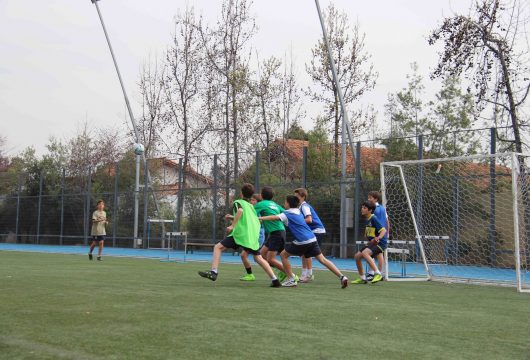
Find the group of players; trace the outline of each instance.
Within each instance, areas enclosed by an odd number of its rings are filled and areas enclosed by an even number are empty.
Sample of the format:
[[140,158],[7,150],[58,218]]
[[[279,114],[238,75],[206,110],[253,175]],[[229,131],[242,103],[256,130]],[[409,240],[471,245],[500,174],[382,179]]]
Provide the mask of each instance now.
[[[250,281],[256,280],[247,256],[253,255],[255,262],[260,265],[270,278],[272,287],[293,287],[313,280],[312,258],[316,259],[338,277],[342,288],[347,287],[349,280],[335,265],[322,254],[320,246],[325,235],[325,228],[313,207],[305,201],[309,193],[303,188],[295,189],[293,194],[285,197],[284,208],[273,201],[274,192],[271,186],[263,187],[260,195],[254,193],[254,185],[246,183],[241,188],[240,199],[234,201],[232,214],[228,214],[224,217],[232,222],[227,228],[227,237],[215,245],[210,271],[199,271],[199,276],[216,281],[222,252],[227,249],[241,249],[241,257],[247,273],[241,280]],[[365,222],[365,234],[369,243],[354,255],[360,277],[352,282],[354,284],[375,283],[382,280],[383,252],[386,247],[388,220],[385,209],[379,204],[381,195],[377,192],[370,192],[368,200],[361,205],[361,213]],[[300,256],[302,260],[302,272],[300,277],[294,274],[289,260],[289,256]],[[368,276],[364,274],[362,263],[363,257],[371,268]],[[286,227],[295,239],[291,243],[286,243]],[[378,258],[379,269],[376,265],[373,258]],[[280,255],[281,262],[277,260],[277,254]],[[278,269],[276,274],[272,268]]]

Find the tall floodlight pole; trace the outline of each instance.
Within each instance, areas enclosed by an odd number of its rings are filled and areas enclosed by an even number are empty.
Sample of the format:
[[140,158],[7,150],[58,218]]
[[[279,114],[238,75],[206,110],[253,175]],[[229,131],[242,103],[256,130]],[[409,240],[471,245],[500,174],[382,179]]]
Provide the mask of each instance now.
[[[122,90],[126,105],[129,115],[134,133],[136,143],[140,143],[140,139],[136,123],[124,85],[108,34],[105,26],[101,12],[98,5],[98,0],[90,0],[95,5],[103,30],[112,58],[118,77]],[[137,248],[138,230],[139,198],[140,163],[141,159],[144,165],[144,170],[147,175],[149,184],[151,183],[148,168],[147,170],[145,154],[143,152],[142,155],[136,155],[136,170],[135,181],[134,204],[134,216],[133,247]],[[158,205],[155,197],[155,207],[158,213]],[[144,189],[146,192],[148,189]],[[153,192],[153,198],[155,196]]]
[[[336,69],[328,39],[327,32],[318,0],[315,0],[317,10],[323,34],[323,38],[327,49],[329,61],[333,77],[333,79],[341,107],[342,119],[342,133],[341,166],[341,173],[340,196],[341,203],[340,212],[340,257],[344,259],[347,255],[347,240],[346,217],[346,186],[345,182],[346,178],[346,158],[347,154],[346,135],[347,134],[350,146],[352,150],[352,155],[354,150],[353,143],[347,112],[343,98],[342,92],[337,74]],[[355,169],[355,171],[360,171],[360,169]],[[357,209],[353,209],[353,211],[357,211]]]

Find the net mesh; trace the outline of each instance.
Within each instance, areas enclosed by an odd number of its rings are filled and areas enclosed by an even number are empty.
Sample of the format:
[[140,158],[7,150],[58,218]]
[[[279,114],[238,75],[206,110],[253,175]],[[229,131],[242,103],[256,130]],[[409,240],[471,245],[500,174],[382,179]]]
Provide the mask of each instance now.
[[[530,179],[527,173],[528,156],[518,156],[514,167],[511,154],[494,155],[405,162],[383,163],[384,175],[381,180],[390,221],[390,248],[406,248],[406,263],[410,265],[407,273],[435,278],[494,283],[519,284],[524,288],[530,288],[528,239],[530,226],[530,204],[529,197]],[[514,169],[518,188],[512,189],[512,170]],[[516,235],[514,228],[519,234],[519,253],[516,252]],[[521,283],[517,281],[517,262],[518,258]],[[397,252],[398,256],[403,256],[403,252]],[[427,272],[423,259],[428,267]]]

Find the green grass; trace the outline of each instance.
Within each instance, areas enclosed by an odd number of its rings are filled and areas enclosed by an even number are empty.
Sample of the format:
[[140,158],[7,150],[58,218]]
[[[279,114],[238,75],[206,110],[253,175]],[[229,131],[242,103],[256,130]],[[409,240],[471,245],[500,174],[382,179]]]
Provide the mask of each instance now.
[[315,282],[294,288],[271,289],[264,273],[256,267],[257,282],[246,283],[237,280],[243,273],[242,266],[221,264],[219,279],[215,282],[198,277],[197,270],[209,268],[205,263],[165,263],[154,260],[106,257],[101,263],[80,256],[8,252],[0,252],[0,358],[5,359],[329,359],[530,359],[530,295],[517,293],[513,288],[455,285],[436,283],[381,283],[374,285],[356,285],[341,291],[339,281],[330,272],[317,272]]

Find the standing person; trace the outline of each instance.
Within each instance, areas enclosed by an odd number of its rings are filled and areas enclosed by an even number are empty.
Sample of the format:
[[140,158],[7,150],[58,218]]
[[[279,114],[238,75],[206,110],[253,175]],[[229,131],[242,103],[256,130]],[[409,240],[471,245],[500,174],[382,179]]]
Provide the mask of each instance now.
[[218,267],[220,263],[221,253],[228,248],[237,249],[241,247],[246,251],[254,256],[254,260],[262,267],[272,280],[271,287],[280,287],[281,285],[267,261],[262,258],[259,251],[259,232],[260,224],[254,208],[250,203],[250,199],[254,193],[254,188],[252,184],[246,183],[241,187],[241,199],[234,201],[233,206],[233,220],[231,225],[227,229],[228,236],[215,245],[212,258],[211,270],[207,271],[199,271],[198,274],[202,277],[215,281],[218,276]]
[[[252,271],[251,263],[248,259],[248,251],[242,250],[240,255],[241,259],[246,271],[246,275],[240,278],[241,281],[255,281],[255,277]],[[265,230],[263,224],[261,224],[259,236],[259,249],[263,246],[265,238]],[[250,202],[256,210],[256,204],[262,201],[262,196],[259,194],[253,194],[252,199],[251,197]],[[231,214],[224,218],[230,219],[234,217]],[[259,212],[257,215],[259,216]]]
[[375,283],[381,281],[382,277],[380,270],[376,266],[373,258],[385,250],[387,245],[386,230],[373,213],[376,207],[374,203],[366,201],[361,206],[361,214],[365,221],[365,234],[369,243],[358,251],[354,256],[360,277],[352,282],[354,284],[366,284],[368,280],[365,275],[362,263],[363,257],[375,274],[370,283]]
[[[284,280],[286,276],[281,262],[276,259],[276,256],[284,249],[286,237],[285,225],[279,219],[274,221],[267,221],[263,223],[267,237],[265,242],[261,250],[261,254],[268,262],[270,266],[279,270],[278,277],[280,281]],[[273,188],[269,186],[264,186],[261,191],[261,195],[263,200],[255,205],[256,212],[259,216],[278,215],[284,211],[282,207],[272,200],[274,196]]]
[[[299,188],[294,190],[294,194],[300,200],[300,209],[306,222],[315,236],[320,247],[324,238],[325,238],[326,232],[325,227],[312,206],[305,201],[308,196],[308,191],[304,188]],[[302,257],[302,273],[300,278],[300,282],[309,282],[315,279],[314,278],[311,257],[308,258]]]
[[[382,204],[381,192],[377,191],[369,191],[367,200],[374,203],[376,207],[374,211],[375,217],[379,220],[380,224],[384,226],[386,230],[386,236],[388,239],[389,233],[389,219],[385,208]],[[384,278],[383,268],[384,266],[384,252],[377,255],[378,268]],[[375,273],[370,269],[367,275],[367,280],[370,281],[373,279]]]
[[104,210],[105,205],[103,200],[101,198],[97,203],[96,209],[92,215],[92,224],[91,231],[92,241],[88,255],[89,259],[90,260],[94,259],[92,253],[96,245],[98,245],[98,253],[97,260],[99,261],[103,260],[101,259],[102,254],[106,232],[105,225],[108,224],[106,213]]
[[336,275],[340,279],[341,287],[344,288],[348,286],[348,278],[342,274],[338,268],[330,261],[323,256],[315,236],[307,224],[299,208],[300,202],[297,196],[291,195],[287,195],[285,202],[285,206],[286,210],[282,213],[278,215],[272,215],[260,217],[260,220],[269,221],[281,220],[290,231],[294,237],[294,242],[285,245],[285,249],[281,253],[281,257],[284,270],[287,275],[287,279],[282,285],[286,287],[290,287],[297,286],[297,282],[289,261],[289,256],[293,255],[309,258],[315,257],[318,261]]

